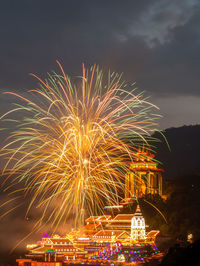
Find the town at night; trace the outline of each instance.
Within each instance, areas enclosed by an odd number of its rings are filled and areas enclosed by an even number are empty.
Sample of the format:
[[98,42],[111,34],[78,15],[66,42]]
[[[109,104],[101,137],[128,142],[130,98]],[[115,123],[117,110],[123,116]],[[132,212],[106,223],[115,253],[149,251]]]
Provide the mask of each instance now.
[[200,239],[200,162],[199,158],[200,144],[199,72],[200,68],[199,34],[200,16],[200,3],[196,0],[176,0],[104,1],[67,1],[61,0],[27,1],[23,0],[16,2],[6,1],[1,5],[0,80],[0,266],[56,266],[79,265],[136,265],[140,266],[199,265]]

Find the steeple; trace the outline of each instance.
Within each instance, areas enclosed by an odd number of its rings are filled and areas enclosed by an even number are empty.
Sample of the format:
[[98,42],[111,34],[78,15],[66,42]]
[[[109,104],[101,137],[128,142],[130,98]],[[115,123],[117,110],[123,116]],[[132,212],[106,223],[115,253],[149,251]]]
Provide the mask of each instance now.
[[139,204],[137,204],[136,210],[134,214],[134,216],[142,216],[141,210]]

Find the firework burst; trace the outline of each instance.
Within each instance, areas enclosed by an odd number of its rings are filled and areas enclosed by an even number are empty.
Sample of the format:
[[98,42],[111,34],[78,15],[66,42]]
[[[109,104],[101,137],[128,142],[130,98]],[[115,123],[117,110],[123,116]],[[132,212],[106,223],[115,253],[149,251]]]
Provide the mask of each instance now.
[[[22,121],[18,121],[18,128],[8,139],[1,151],[1,155],[8,157],[3,172],[9,172],[8,178],[14,178],[14,184],[21,182],[25,184],[23,190],[26,195],[31,193],[31,198],[27,213],[33,205],[42,208],[42,217],[48,216],[53,225],[57,225],[63,220],[67,219],[70,215],[74,215],[76,225],[83,220],[85,211],[90,214],[97,210],[101,210],[105,202],[111,205],[116,205],[120,199],[119,191],[123,186],[124,173],[128,166],[127,162],[133,159],[136,153],[133,147],[126,140],[130,137],[135,140],[135,145],[142,142],[146,141],[144,136],[149,136],[155,128],[154,116],[150,111],[156,107],[144,99],[143,94],[135,94],[134,90],[121,80],[121,75],[111,73],[105,78],[102,71],[94,65],[89,71],[83,66],[83,74],[78,82],[73,82],[64,72],[58,61],[62,74],[53,73],[44,81],[37,77],[40,83],[39,89],[29,91],[30,97],[25,97],[9,92],[22,100],[23,104],[3,115],[1,119],[13,112],[23,111],[29,114]],[[48,208],[56,205],[49,216]]]

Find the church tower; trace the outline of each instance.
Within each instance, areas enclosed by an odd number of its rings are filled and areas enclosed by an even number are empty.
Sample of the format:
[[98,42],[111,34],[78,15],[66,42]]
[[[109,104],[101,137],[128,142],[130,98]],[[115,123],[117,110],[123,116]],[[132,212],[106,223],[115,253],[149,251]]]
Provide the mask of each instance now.
[[141,206],[137,205],[136,211],[133,218],[132,217],[131,224],[131,239],[134,241],[142,240],[142,241],[146,239],[145,225],[145,221],[144,217],[143,217],[141,212],[140,207]]
[[147,150],[143,147],[144,148],[139,148],[136,154],[135,160],[130,165],[129,171],[127,173],[125,177],[125,198],[127,199],[131,198],[135,196],[137,197],[141,197],[146,194],[158,194],[162,197],[162,175],[163,169],[159,169],[158,167],[158,163],[154,160],[154,155]]

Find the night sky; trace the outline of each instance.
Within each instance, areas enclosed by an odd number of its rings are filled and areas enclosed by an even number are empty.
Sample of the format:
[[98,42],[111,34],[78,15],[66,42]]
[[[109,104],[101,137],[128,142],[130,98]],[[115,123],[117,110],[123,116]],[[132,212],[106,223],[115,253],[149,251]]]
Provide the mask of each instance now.
[[[66,72],[71,75],[77,75],[81,73],[81,65],[83,61],[88,67],[95,63],[106,69],[124,73],[124,78],[131,82],[136,82],[140,91],[145,91],[147,96],[151,96],[150,101],[158,105],[163,118],[160,123],[161,129],[176,126],[195,124],[199,123],[200,111],[200,48],[200,2],[196,0],[137,0],[123,0],[79,1],[28,0],[10,1],[1,1],[0,14],[0,34],[1,38],[0,45],[0,90],[6,90],[17,91],[23,93],[28,89],[37,87],[37,81],[28,75],[31,72],[43,77],[52,70],[59,71],[56,60],[60,60]],[[7,96],[0,94],[0,110],[1,114],[10,108],[11,99]]]
[[[71,0],[21,0],[15,1],[8,0],[1,1],[0,12],[0,91],[11,91],[25,94],[28,89],[37,87],[37,81],[29,73],[34,73],[42,77],[53,70],[60,72],[55,60],[59,60],[62,64],[65,72],[72,76],[80,74],[83,61],[87,67],[95,63],[99,64],[102,68],[124,73],[124,78],[131,82],[136,82],[140,92],[145,90],[146,96],[151,96],[150,101],[158,105],[163,118],[160,123],[160,129],[200,123],[200,1],[196,0],[106,0]],[[24,234],[32,227],[32,223],[12,214],[12,220],[8,217],[0,225],[0,238],[5,247],[16,245],[16,239],[21,239],[20,228],[24,228]],[[12,109],[11,105],[13,98],[0,93],[0,112],[1,116],[6,110]]]

